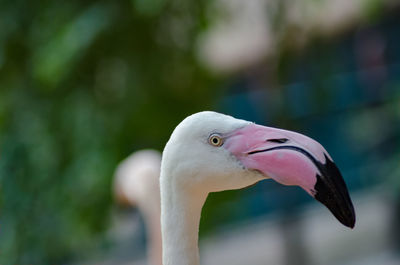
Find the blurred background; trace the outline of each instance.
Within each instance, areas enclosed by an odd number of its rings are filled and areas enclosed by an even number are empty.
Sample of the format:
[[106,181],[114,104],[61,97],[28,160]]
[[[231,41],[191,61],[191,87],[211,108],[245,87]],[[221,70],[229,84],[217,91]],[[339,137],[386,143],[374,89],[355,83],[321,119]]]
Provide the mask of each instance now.
[[142,218],[131,209],[122,209],[115,204],[112,188],[112,178],[117,164],[134,151],[145,148],[162,149],[174,127],[187,115],[203,110],[214,110],[266,125],[298,131],[318,140],[330,153],[341,170],[351,193],[357,214],[357,223],[354,231],[342,227],[323,206],[315,202],[302,190],[266,181],[248,189],[211,194],[203,209],[200,231],[200,251],[203,264],[213,264],[400,264],[400,74],[400,4],[394,0],[298,0],[220,0],[190,1],[186,0],[54,1],[2,0],[0,7],[0,264],[138,264],[144,260],[146,240]]

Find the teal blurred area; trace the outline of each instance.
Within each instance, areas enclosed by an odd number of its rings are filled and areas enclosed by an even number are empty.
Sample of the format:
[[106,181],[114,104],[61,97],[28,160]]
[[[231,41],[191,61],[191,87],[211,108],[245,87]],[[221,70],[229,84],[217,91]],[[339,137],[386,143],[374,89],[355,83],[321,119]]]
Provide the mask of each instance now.
[[[299,1],[292,7],[290,1],[247,1],[252,7],[231,7],[227,1],[137,0],[113,1],[37,1],[17,0],[0,2],[0,264],[92,264],[91,261],[115,255],[113,261],[143,258],[145,237],[142,232],[141,219],[130,213],[122,213],[113,200],[112,179],[116,165],[134,151],[145,148],[162,149],[174,127],[187,115],[203,110],[211,109],[266,125],[299,131],[321,142],[330,153],[341,170],[352,194],[366,194],[379,189],[379,204],[372,195],[372,203],[378,209],[387,202],[387,219],[377,219],[380,226],[388,227],[391,245],[397,252],[400,245],[400,163],[400,7],[394,1],[360,0],[346,9],[346,17],[327,16],[343,9],[325,10],[328,1]],[[282,187],[270,180],[248,189],[211,194],[203,210],[200,233],[202,238],[208,238],[232,226],[255,219],[276,220],[285,228],[288,220],[301,220],[305,209],[314,203],[305,193],[294,187]],[[131,232],[115,232],[116,223]],[[245,18],[233,21],[241,13]],[[295,264],[309,264],[301,259]],[[126,225],[124,219],[132,219]]]

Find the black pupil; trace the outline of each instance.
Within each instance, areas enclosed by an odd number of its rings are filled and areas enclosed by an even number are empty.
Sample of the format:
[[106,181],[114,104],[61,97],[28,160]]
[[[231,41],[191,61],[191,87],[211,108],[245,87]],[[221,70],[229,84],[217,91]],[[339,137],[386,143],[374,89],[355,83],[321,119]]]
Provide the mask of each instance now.
[[213,141],[214,144],[217,144],[219,142],[217,138],[215,136],[212,141]]

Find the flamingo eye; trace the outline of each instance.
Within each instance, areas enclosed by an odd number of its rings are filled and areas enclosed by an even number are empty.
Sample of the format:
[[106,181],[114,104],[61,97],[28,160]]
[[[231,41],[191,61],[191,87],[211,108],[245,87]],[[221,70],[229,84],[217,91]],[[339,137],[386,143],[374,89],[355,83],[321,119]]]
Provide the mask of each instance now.
[[217,147],[222,145],[223,144],[223,140],[221,136],[217,134],[212,134],[209,138],[208,140],[210,144]]

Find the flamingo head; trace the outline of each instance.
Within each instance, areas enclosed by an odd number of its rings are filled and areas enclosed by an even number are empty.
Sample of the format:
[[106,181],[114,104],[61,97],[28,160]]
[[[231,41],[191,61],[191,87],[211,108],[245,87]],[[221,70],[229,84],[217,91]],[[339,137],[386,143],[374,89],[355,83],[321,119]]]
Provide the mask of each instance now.
[[258,125],[250,122],[214,112],[207,111],[194,114],[188,117],[179,124],[172,134],[163,152],[162,167],[161,185],[174,185],[178,188],[187,190],[193,193],[198,192],[206,193],[224,190],[243,188],[264,179],[272,179],[281,184],[298,186],[327,207],[340,222],[346,226],[353,228],[355,223],[355,215],[354,208],[345,183],[340,172],[327,152],[318,142],[304,135],[290,131]]

